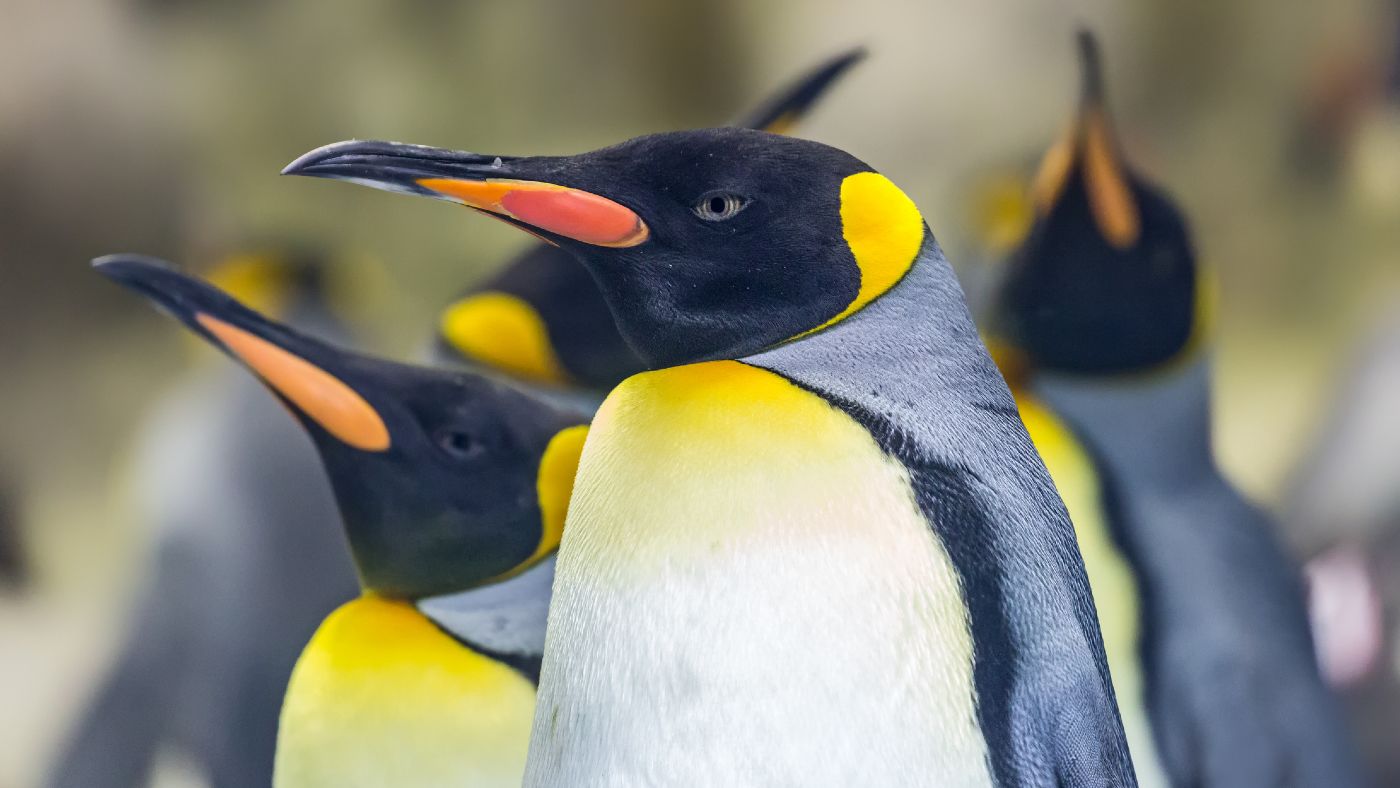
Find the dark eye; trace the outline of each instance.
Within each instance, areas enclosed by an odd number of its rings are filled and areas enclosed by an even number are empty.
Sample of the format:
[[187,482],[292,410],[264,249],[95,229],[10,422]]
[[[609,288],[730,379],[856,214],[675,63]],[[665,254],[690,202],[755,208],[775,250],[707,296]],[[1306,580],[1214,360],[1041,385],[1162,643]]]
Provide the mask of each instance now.
[[715,194],[703,197],[693,210],[702,220],[715,222],[728,220],[736,215],[746,208],[750,201],[739,195],[724,193],[726,194]]
[[480,442],[468,433],[456,430],[447,430],[438,434],[437,439],[438,445],[448,454],[457,459],[468,459],[479,455],[483,450]]

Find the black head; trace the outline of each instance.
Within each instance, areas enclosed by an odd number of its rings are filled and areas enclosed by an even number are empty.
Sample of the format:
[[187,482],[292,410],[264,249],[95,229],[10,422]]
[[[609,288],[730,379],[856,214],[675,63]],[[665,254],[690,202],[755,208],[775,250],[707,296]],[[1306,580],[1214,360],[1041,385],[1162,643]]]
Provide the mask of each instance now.
[[1139,177],[1121,157],[1104,103],[1098,52],[1094,39],[1087,33],[1079,34],[1084,84],[1081,105],[1069,133],[1047,152],[1032,188],[1036,219],[1027,240],[1011,260],[997,299],[997,326],[1007,341],[1025,353],[1034,367],[1076,373],[1119,373],[1155,366],[1173,358],[1187,346],[1196,324],[1197,264],[1184,219],[1166,195]]
[[[438,329],[439,347],[447,359],[464,359],[536,384],[583,387],[606,390],[646,367],[619,332],[601,292],[590,275],[570,253],[554,245],[540,242],[508,264],[500,273],[466,290],[442,312]],[[865,56],[864,49],[854,49],[823,62],[783,88],[735,125],[785,134],[796,125],[838,79]]]
[[253,371],[289,408],[313,437],[335,491],[354,559],[366,590],[386,596],[413,599],[464,590],[523,569],[556,548],[584,430],[583,419],[477,375],[402,365],[340,350],[264,318],[208,284],[175,272],[161,262],[130,256],[111,256],[94,262],[102,274],[146,296],[194,332]]
[[926,229],[916,207],[895,185],[849,154],[821,144],[757,131],[725,128],[657,134],[576,156],[511,158],[448,151],[396,143],[350,142],[321,148],[295,161],[283,172],[338,179],[458,202],[490,213],[556,243],[583,261],[598,283],[624,337],[649,366],[664,366],[708,359],[741,357],[829,324],[857,310],[898,281],[913,263],[924,243]]

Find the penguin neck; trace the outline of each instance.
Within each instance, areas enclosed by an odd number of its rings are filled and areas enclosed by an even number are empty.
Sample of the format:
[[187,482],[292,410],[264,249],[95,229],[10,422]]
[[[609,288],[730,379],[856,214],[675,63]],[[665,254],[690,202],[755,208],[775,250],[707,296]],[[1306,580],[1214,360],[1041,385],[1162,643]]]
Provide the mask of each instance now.
[[418,610],[439,627],[470,648],[510,665],[534,680],[538,680],[540,658],[543,653],[547,617],[555,566],[556,556],[550,555],[525,571],[500,582],[456,593],[421,599],[414,603]]
[[1057,413],[1067,420],[1114,469],[1118,476],[1166,484],[1187,482],[1214,468],[1211,436],[1210,397],[1210,358],[1203,352],[1186,364],[1154,374],[1105,378],[1046,373],[1037,374],[1031,389]]
[[824,330],[742,359],[746,363],[770,369],[831,396],[877,409],[897,423],[928,422],[941,416],[922,410],[919,403],[938,402],[943,408],[1014,410],[1015,405],[1006,386],[983,345],[966,306],[965,297],[949,262],[931,234],[927,234],[915,262],[897,284],[859,311]]

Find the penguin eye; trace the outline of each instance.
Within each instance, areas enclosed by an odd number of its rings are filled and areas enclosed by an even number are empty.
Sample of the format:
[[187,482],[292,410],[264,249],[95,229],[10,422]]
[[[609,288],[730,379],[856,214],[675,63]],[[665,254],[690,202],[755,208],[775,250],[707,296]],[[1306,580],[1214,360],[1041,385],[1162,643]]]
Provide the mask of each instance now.
[[706,195],[695,205],[693,209],[697,216],[703,220],[714,222],[724,221],[732,218],[748,206],[749,200],[741,196],[728,193]]
[[457,430],[444,430],[437,435],[436,441],[440,448],[449,455],[457,459],[471,459],[481,454],[484,449],[481,443],[468,433]]

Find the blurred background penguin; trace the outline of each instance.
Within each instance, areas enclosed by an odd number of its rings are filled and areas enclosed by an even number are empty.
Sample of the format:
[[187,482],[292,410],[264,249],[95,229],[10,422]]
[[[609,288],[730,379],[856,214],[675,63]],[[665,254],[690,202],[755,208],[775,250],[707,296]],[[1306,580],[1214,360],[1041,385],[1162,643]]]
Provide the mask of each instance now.
[[[270,781],[281,700],[296,657],[324,617],[358,592],[334,500],[315,451],[281,404],[270,398],[256,380],[227,364],[204,364],[158,400],[136,441],[131,484],[151,531],[151,554],[124,644],[57,760],[51,786],[136,786],[145,784],[161,744],[174,745],[218,786],[266,786]],[[343,339],[345,330],[332,311],[326,277],[333,275],[324,256],[290,244],[255,247],[212,267],[209,278],[246,303],[325,339]]]
[[[1125,722],[1150,721],[1151,736],[1130,742],[1144,784],[1226,786],[1359,785],[1360,777],[1347,729],[1316,665],[1301,579],[1268,515],[1241,496],[1217,469],[1212,446],[1210,376],[1213,293],[1208,271],[1201,270],[1186,221],[1170,197],[1132,165],[1114,131],[1097,41],[1088,31],[1079,32],[1082,87],[1079,107],[1068,131],[1047,151],[1029,190],[1036,218],[1022,246],[1009,261],[989,320],[995,335],[1011,344],[1003,368],[1066,423],[1092,462],[1105,535],[1096,539],[1078,518],[1076,524],[1095,593],[1106,642],[1118,644],[1113,673]],[[1073,437],[1036,440],[1052,469],[1063,464],[1057,447]],[[1023,414],[1035,437],[1047,417],[1023,407]],[[1084,481],[1059,484],[1068,503]],[[1106,579],[1103,562],[1129,569]]]

